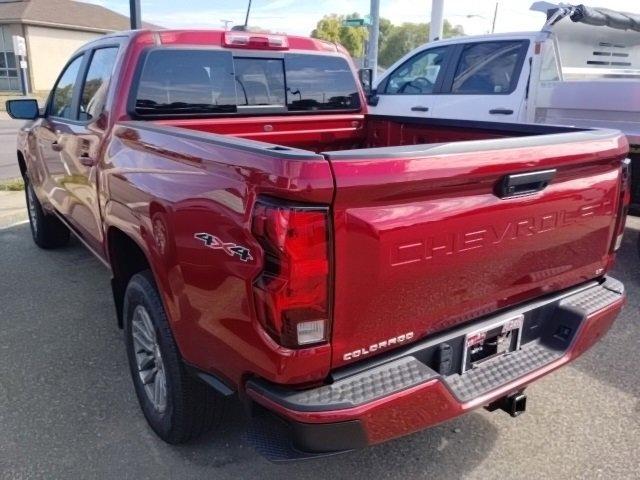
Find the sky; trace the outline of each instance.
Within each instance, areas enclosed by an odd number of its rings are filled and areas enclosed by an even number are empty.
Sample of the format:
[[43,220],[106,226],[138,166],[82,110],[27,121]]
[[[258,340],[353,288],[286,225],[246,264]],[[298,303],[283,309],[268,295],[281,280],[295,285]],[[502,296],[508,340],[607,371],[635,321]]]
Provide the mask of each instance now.
[[[364,15],[369,12],[370,0],[313,0],[309,1],[281,0],[253,0],[249,24],[275,31],[298,35],[309,35],[323,15],[332,13],[343,14],[358,12]],[[532,0],[445,0],[445,18],[455,25],[462,25],[466,34],[484,34],[490,31],[495,7],[498,2],[498,11],[495,32],[504,32],[538,30],[544,23],[544,14],[529,11]],[[221,28],[225,19],[234,24],[243,24],[248,0],[141,0],[142,20],[170,28]],[[431,0],[380,0],[381,16],[389,19],[395,24],[406,22],[428,22],[430,18]],[[130,0],[82,0],[91,3],[99,4],[128,16]],[[607,8],[627,11],[636,2],[628,0],[600,0]],[[635,10],[640,14],[640,1]],[[586,3],[595,6],[600,3]]]

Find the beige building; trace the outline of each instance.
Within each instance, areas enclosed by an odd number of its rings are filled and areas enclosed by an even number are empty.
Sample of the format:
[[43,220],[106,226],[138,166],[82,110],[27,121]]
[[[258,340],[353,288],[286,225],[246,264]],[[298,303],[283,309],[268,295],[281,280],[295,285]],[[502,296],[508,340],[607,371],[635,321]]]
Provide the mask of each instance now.
[[19,71],[19,63],[15,56],[12,38],[15,34],[25,38],[27,50],[27,67],[29,91],[33,93],[44,93],[52,88],[58,74],[72,53],[82,45],[97,36],[114,31],[129,29],[130,22],[127,17],[100,6],[73,0],[0,0],[0,95],[20,91],[21,87]]

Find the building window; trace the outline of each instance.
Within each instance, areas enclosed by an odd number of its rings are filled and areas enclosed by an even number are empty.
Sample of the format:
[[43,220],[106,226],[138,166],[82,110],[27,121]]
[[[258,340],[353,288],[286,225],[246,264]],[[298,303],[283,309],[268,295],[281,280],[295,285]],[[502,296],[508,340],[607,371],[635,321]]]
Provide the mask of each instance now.
[[0,25],[0,91],[21,90],[17,61],[13,49],[13,43],[11,34],[6,27]]

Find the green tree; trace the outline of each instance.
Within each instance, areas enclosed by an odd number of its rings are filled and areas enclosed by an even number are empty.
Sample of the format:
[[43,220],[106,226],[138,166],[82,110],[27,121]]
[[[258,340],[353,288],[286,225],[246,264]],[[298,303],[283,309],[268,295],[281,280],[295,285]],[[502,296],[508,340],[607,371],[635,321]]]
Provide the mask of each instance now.
[[[383,67],[388,67],[404,55],[413,49],[426,42],[429,34],[430,25],[425,23],[404,23],[399,26],[394,26],[386,36],[384,43],[379,48],[379,64]],[[464,35],[463,27],[459,26],[454,26],[445,19],[443,27],[443,38]]]
[[414,48],[424,43],[428,37],[429,29],[426,23],[417,24],[413,23],[403,23],[402,25],[394,27],[379,52],[378,58],[380,66],[385,67],[389,66],[409,51]]
[[[378,49],[378,58],[380,66],[385,67],[389,66],[411,50],[426,42],[429,34],[429,23],[404,23],[398,26],[393,25],[389,19],[380,18]],[[367,27],[345,27],[343,23],[345,19],[362,18],[357,12],[345,16],[334,14],[326,15],[318,22],[316,28],[311,32],[312,37],[341,44],[348,50],[352,57],[362,57],[368,35]],[[454,26],[445,19],[443,27],[443,38],[464,35],[462,26]]]
[[368,35],[367,28],[363,27],[347,27],[343,25],[344,19],[357,18],[361,18],[358,13],[353,13],[346,16],[333,14],[324,16],[317,24],[316,28],[311,33],[311,37],[342,44],[349,52],[352,57],[362,57],[364,54],[364,46]]
[[324,16],[317,24],[316,27],[311,33],[311,37],[337,43],[340,42],[340,34],[343,18],[344,17],[334,14]]
[[390,35],[394,28],[394,27],[390,20],[381,17],[379,20],[379,30],[378,47],[379,51],[380,51],[388,39],[389,35]]

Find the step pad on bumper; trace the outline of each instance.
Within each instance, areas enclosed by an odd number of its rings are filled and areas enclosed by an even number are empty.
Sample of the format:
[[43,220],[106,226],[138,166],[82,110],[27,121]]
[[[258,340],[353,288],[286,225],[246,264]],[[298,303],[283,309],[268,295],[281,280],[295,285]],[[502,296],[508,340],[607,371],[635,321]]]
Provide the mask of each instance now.
[[536,342],[528,344],[517,351],[492,360],[461,375],[457,374],[446,377],[446,382],[458,399],[463,402],[469,401],[500,386],[515,380],[528,373],[544,366],[561,357],[564,352],[553,350]]
[[[569,349],[579,332],[584,321],[601,310],[620,302],[624,299],[624,286],[616,280],[608,277],[601,283],[595,282],[511,309],[462,328],[417,343],[385,357],[372,358],[336,374],[332,383],[308,390],[297,390],[273,384],[261,379],[252,379],[247,383],[249,389],[291,411],[306,412],[320,412],[344,410],[370,403],[434,380],[440,380],[460,403],[465,403],[515,381],[561,358]],[[451,362],[453,372],[459,372],[465,335],[476,331],[479,326],[494,324],[497,320],[507,320],[515,314],[524,314],[523,343],[520,349],[485,362],[466,372],[442,376],[437,372],[436,351],[441,344],[448,343],[454,350]]]
[[294,392],[280,397],[280,402],[286,406],[293,406],[296,410],[306,411],[322,410],[329,405],[333,409],[351,408],[425,382],[438,376],[435,371],[413,357],[407,356],[387,363],[357,375],[337,381],[332,384],[309,390]]
[[588,289],[564,299],[560,302],[560,306],[565,307],[572,307],[582,311],[585,315],[590,315],[599,310],[606,307],[612,303],[619,299],[624,290],[623,284],[617,280],[609,277],[606,282],[597,288]]

